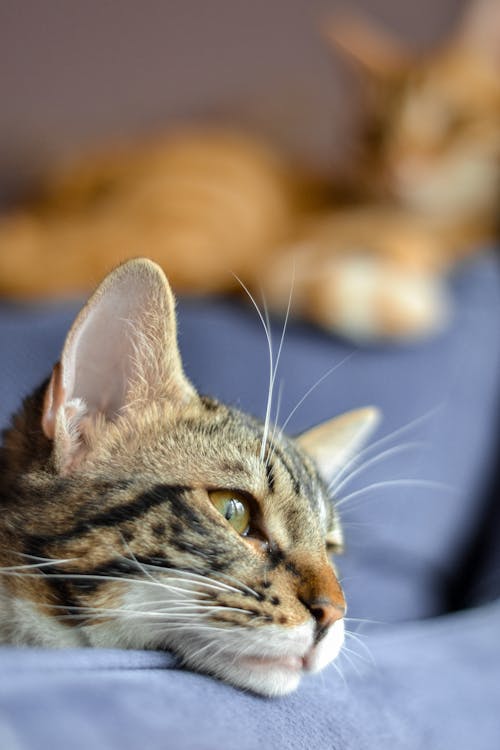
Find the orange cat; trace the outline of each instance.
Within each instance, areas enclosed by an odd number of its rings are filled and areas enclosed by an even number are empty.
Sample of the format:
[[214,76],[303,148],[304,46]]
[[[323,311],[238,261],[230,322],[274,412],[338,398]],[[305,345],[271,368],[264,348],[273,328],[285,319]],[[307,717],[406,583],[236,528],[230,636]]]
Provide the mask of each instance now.
[[372,24],[351,14],[330,24],[329,36],[363,74],[366,114],[358,156],[338,179],[332,194],[349,196],[349,205],[325,199],[324,184],[301,173],[258,139],[223,130],[185,130],[159,140],[89,158],[49,179],[39,202],[0,220],[0,294],[36,296],[79,292],[91,286],[116,262],[146,253],[162,264],[177,290],[197,292],[225,291],[235,287],[235,273],[252,289],[263,285],[270,305],[279,312],[287,308],[293,278],[292,310],[326,327],[358,340],[412,338],[440,329],[451,313],[444,276],[454,261],[495,235],[500,199],[500,3],[495,0],[475,0],[455,32],[443,45],[427,55],[414,55]]
[[211,292],[236,286],[232,272],[247,279],[255,267],[262,267],[268,250],[290,236],[299,198],[289,166],[272,150],[258,140],[234,132],[212,129],[186,129],[155,140],[115,149],[79,161],[48,179],[41,197],[35,205],[7,216],[0,223],[0,294],[28,296],[74,294],[93,286],[113,265],[125,259],[147,253],[164,267],[177,291]]
[[336,48],[343,51],[360,72],[365,88],[366,118],[357,157],[350,165],[338,187],[346,190],[355,205],[347,208],[336,207],[307,224],[269,270],[267,291],[275,307],[282,308],[288,295],[289,281],[282,280],[293,256],[296,267],[294,294],[299,311],[323,325],[358,339],[409,337],[435,330],[445,323],[451,311],[443,275],[456,260],[496,237],[500,215],[500,1],[476,0],[467,10],[456,31],[442,46],[427,55],[417,56],[369,22],[353,15],[335,19],[327,31]]

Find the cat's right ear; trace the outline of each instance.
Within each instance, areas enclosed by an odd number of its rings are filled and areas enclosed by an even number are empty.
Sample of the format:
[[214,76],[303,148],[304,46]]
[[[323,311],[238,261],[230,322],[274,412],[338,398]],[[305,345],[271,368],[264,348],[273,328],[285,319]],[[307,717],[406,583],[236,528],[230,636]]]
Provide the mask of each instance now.
[[498,69],[500,65],[500,0],[471,0],[466,6],[455,35],[455,41],[461,46],[468,50],[479,60],[484,60]]
[[402,74],[414,64],[416,56],[388,31],[383,29],[379,25],[362,14],[351,11],[338,12],[329,18],[323,29],[327,39],[335,50],[345,57],[357,68],[372,78],[381,79],[389,79]]
[[364,407],[337,416],[301,434],[296,440],[300,448],[306,452],[315,462],[324,481],[329,484],[337,474],[357,453],[379,424],[381,416],[379,410],[374,407]]
[[85,430],[91,424],[116,420],[119,416],[155,400],[167,401],[173,405],[182,405],[196,394],[183,372],[177,342],[174,298],[165,275],[159,266],[149,260],[139,259],[127,262],[108,275],[81,311],[67,336],[60,361],[55,367],[45,395],[42,420],[44,434],[55,443],[56,462],[62,470],[72,467],[85,451]]

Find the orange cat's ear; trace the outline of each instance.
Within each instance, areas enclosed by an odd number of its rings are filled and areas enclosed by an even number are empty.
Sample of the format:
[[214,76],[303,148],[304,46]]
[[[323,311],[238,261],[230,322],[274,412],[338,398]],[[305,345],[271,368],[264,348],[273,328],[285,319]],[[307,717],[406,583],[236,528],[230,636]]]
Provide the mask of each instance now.
[[140,259],[127,262],[108,275],[79,314],[67,337],[60,362],[55,368],[46,392],[41,425],[46,436],[55,441],[63,463],[71,463],[71,455],[80,444],[86,423],[114,419],[132,409],[140,408],[149,401],[159,399],[181,404],[194,396],[194,389],[184,375],[177,344],[174,299],[167,280],[161,268],[149,260]]
[[360,14],[350,11],[338,13],[328,19],[324,26],[324,32],[328,40],[335,49],[346,57],[364,72],[369,74],[373,77],[387,79],[400,75],[407,71],[415,62],[415,56],[398,40],[388,31],[382,29],[379,25]]
[[467,6],[457,30],[456,40],[459,44],[480,57],[496,65],[500,65],[500,0],[471,0]]
[[365,407],[340,415],[309,430],[298,437],[296,441],[299,445],[316,463],[324,480],[328,482],[353,458],[370,436],[377,426],[380,420],[380,412],[374,407]]

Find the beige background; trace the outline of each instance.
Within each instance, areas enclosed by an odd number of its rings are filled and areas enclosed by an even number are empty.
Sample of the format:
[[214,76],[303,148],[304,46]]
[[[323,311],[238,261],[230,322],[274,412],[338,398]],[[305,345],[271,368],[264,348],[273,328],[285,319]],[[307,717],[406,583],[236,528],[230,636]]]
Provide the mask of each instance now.
[[[52,159],[78,151],[106,139],[155,130],[174,121],[196,117],[229,118],[264,129],[291,147],[297,155],[317,166],[328,168],[348,137],[355,111],[356,79],[339,58],[330,53],[319,32],[322,19],[341,4],[326,0],[85,0],[0,0],[0,200],[15,193]],[[376,19],[419,47],[426,48],[444,34],[464,3],[459,0],[360,0],[342,5],[364,9]]]

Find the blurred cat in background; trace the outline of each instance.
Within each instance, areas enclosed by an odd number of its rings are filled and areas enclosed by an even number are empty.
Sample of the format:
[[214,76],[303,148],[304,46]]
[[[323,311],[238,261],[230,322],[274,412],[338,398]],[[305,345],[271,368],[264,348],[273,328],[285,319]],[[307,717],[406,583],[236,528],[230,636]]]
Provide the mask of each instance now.
[[0,219],[0,293],[7,295],[37,296],[76,293],[89,287],[116,262],[147,252],[165,268],[177,291],[192,292],[228,291],[236,287],[235,274],[251,289],[263,288],[271,308],[284,312],[291,298],[293,312],[352,339],[364,341],[411,339],[437,331],[449,320],[450,306],[444,277],[452,264],[496,236],[500,198],[500,6],[497,0],[474,0],[452,34],[432,52],[418,55],[371,22],[351,12],[328,23],[329,41],[349,58],[363,81],[365,111],[357,153],[330,184],[298,167],[255,137],[221,129],[188,129],[170,134],[156,141],[107,152],[58,172],[48,180],[37,202]]
[[345,55],[357,71],[363,85],[364,117],[356,153],[337,180],[336,195],[345,196],[344,204],[322,212],[306,221],[293,248],[277,259],[268,275],[268,290],[277,307],[284,307],[288,294],[292,253],[296,265],[294,295],[301,312],[325,326],[357,339],[408,338],[435,331],[449,319],[450,307],[443,276],[455,262],[497,237],[500,214],[500,3],[496,0],[476,0],[469,5],[453,33],[440,46],[426,54],[416,54],[367,19],[350,12],[328,23],[327,33],[335,49]]

